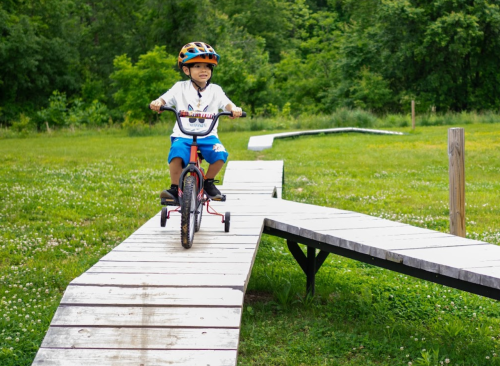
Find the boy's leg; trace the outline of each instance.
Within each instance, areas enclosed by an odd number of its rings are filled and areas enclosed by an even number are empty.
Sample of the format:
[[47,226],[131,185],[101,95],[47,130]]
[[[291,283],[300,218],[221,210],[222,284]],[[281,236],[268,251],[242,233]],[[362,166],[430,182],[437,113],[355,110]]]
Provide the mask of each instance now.
[[170,203],[177,203],[178,199],[178,188],[180,175],[182,171],[182,158],[173,158],[170,163],[169,166],[171,181],[171,188],[163,190],[160,194],[160,199],[167,201],[174,201]]
[[224,164],[224,162],[223,160],[219,160],[209,165],[206,175],[205,174],[206,179],[214,179],[218,173],[219,173],[222,168]]
[[204,190],[209,197],[221,197],[221,193],[213,183],[217,183],[213,180],[220,171],[227,160],[228,154],[224,147],[216,136],[211,136],[202,139],[198,139],[199,148],[205,159],[210,164],[205,177]]
[[224,165],[224,160],[219,160],[211,164],[210,164],[205,177],[204,186],[205,191],[208,196],[213,198],[222,196],[220,192],[215,185],[215,181],[214,179]]
[[182,158],[178,157],[172,159],[169,165],[170,174],[171,180],[171,184],[179,186],[179,179],[182,172],[183,167],[182,169],[183,162]]
[[160,197],[164,203],[164,201],[170,203],[178,203],[178,189],[180,176],[182,172],[183,167],[189,159],[189,146],[191,142],[187,139],[176,138],[172,140],[172,145],[169,154],[169,167],[171,182],[171,187],[165,190],[160,193]]

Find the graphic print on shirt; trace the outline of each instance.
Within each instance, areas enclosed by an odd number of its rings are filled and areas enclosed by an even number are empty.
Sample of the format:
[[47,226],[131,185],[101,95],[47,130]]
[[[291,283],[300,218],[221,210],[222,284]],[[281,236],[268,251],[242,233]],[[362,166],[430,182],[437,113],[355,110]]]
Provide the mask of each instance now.
[[[196,127],[205,127],[201,124],[204,124],[205,120],[206,119],[193,118],[189,118],[189,121],[191,124],[196,122],[198,120],[200,125],[196,125]],[[188,107],[188,111],[201,112],[206,112],[208,109],[209,105],[206,106],[203,110],[203,111],[198,110],[194,110],[192,106],[189,103]]]

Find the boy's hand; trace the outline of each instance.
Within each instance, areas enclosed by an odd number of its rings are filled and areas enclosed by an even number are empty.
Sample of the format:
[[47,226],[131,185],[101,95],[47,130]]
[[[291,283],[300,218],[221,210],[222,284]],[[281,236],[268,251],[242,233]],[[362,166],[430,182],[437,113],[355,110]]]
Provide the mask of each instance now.
[[164,105],[165,103],[162,98],[158,98],[158,99],[151,102],[150,104],[150,108],[153,110],[158,112],[159,113],[163,113],[160,111],[160,107]]
[[229,118],[233,119],[236,118],[241,117],[242,113],[242,109],[239,107],[233,107],[231,111],[232,112],[232,116]]

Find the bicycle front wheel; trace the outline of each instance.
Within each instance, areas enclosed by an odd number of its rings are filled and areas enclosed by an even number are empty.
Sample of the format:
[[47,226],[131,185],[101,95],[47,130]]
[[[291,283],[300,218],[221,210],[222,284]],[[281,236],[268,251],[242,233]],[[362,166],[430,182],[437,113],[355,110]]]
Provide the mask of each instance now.
[[196,180],[194,176],[187,176],[184,181],[183,202],[181,209],[181,243],[183,247],[187,249],[191,248],[193,242],[196,225],[197,196],[197,189]]

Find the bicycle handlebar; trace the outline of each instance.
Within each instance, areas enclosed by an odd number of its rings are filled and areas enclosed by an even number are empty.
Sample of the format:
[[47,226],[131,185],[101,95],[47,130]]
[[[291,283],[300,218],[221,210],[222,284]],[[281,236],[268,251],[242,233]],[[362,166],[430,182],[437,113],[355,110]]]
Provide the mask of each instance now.
[[[232,116],[232,112],[220,112],[216,114],[207,113],[203,112],[181,111],[177,112],[174,108],[164,106],[160,106],[160,111],[170,111],[174,113],[176,117],[176,121],[182,133],[189,136],[205,136],[211,133],[216,124],[219,117],[223,115]],[[206,131],[200,132],[190,132],[185,130],[180,119],[182,117],[188,117],[208,119],[212,119],[212,123]],[[241,117],[246,117],[246,112],[242,112]]]

